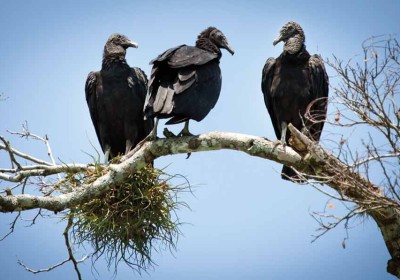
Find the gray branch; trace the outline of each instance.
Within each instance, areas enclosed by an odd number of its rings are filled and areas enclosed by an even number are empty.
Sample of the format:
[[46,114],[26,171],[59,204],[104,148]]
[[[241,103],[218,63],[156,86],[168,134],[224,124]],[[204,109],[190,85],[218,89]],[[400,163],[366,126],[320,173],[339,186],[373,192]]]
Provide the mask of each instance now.
[[[38,164],[47,165],[52,165],[52,163],[47,162],[29,155],[21,152],[15,149],[11,148],[10,149],[10,150],[13,154],[30,161]],[[6,146],[5,145],[0,143],[0,150],[2,149],[6,150]]]
[[10,169],[0,170],[0,179],[12,182],[20,182],[29,177],[36,176],[46,176],[63,173],[72,173],[85,171],[94,169],[93,165],[83,164],[65,164],[61,165],[40,165],[22,166],[18,169]]
[[[139,148],[129,154],[118,164],[110,164],[108,172],[89,185],[83,185],[70,193],[53,196],[35,196],[27,194],[0,196],[0,212],[5,212],[22,211],[32,209],[41,208],[53,211],[61,211],[87,201],[107,191],[112,186],[120,183],[127,179],[131,173],[141,168],[146,164],[159,157],[172,154],[229,149],[241,151],[253,156],[256,156],[299,167],[304,165],[301,156],[292,149],[287,146],[284,150],[281,146],[273,150],[274,144],[272,141],[258,137],[240,134],[216,132],[212,132],[203,135],[187,137],[165,139],[161,139],[151,142],[146,142]],[[82,164],[65,164],[67,165],[48,166],[40,165],[35,168],[32,166],[11,175],[0,173],[0,179],[8,180],[14,182],[18,182],[29,176],[43,176],[55,174],[62,172],[78,172],[87,170],[95,167]]]
[[[57,212],[67,209],[88,201],[107,191],[113,186],[129,179],[130,175],[143,167],[148,163],[161,156],[227,149],[240,151],[250,155],[267,159],[291,166],[305,178],[316,181],[323,177],[323,183],[329,186],[338,192],[342,200],[354,202],[377,222],[392,258],[388,263],[388,270],[400,278],[400,208],[397,202],[385,196],[379,187],[370,182],[336,157],[326,151],[317,143],[312,141],[290,124],[289,129],[293,137],[292,145],[298,152],[289,147],[278,146],[274,148],[274,142],[264,138],[241,134],[221,132],[212,132],[196,136],[162,139],[143,143],[121,159],[119,163],[109,165],[106,173],[90,184],[84,184],[68,193],[55,196],[36,196],[25,194],[0,196],[0,212],[10,212],[41,208]],[[39,170],[32,167],[28,170],[19,171],[19,176],[23,178],[29,176],[55,174],[59,172],[64,172],[75,165],[66,166],[40,166]],[[81,171],[94,166],[76,165],[75,169]]]

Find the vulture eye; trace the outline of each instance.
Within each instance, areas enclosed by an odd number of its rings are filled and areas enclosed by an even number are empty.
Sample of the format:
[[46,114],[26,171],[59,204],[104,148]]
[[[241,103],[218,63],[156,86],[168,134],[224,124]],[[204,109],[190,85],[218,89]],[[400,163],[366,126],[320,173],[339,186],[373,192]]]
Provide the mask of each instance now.
[[221,33],[215,30],[210,34],[211,36],[211,37],[217,40],[219,40],[222,35],[221,34]]

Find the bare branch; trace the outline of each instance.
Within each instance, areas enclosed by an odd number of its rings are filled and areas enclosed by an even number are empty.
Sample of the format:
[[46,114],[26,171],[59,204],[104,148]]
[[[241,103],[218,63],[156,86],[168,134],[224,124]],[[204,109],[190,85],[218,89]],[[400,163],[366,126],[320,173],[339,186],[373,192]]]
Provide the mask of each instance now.
[[10,229],[8,233],[3,236],[0,240],[0,242],[7,238],[8,236],[14,232],[15,226],[21,214],[21,212],[18,212],[18,213],[14,220],[10,224]]
[[[108,172],[89,185],[84,184],[70,193],[62,194],[58,196],[34,196],[29,194],[8,196],[0,196],[0,212],[8,212],[40,208],[58,212],[89,200],[105,192],[113,185],[128,179],[131,173],[141,168],[156,158],[164,155],[193,152],[227,149],[239,150],[254,156],[271,159],[287,164],[296,164],[300,166],[304,165],[299,154],[287,146],[285,149],[279,147],[274,149],[274,142],[262,138],[240,134],[213,132],[202,135],[167,139],[160,139],[156,141],[144,143],[137,152],[126,157],[126,160],[118,164],[111,164],[108,168]],[[94,169],[94,166],[84,165],[66,165],[64,166],[41,166],[40,169],[21,171],[14,177],[0,174],[7,179],[17,181],[25,177],[39,175],[43,176],[53,174],[57,172],[80,172]]]
[[[36,158],[32,156],[21,152],[15,149],[11,148],[10,147],[10,151],[15,155],[30,161],[39,164],[44,165],[48,165],[48,166],[52,165],[52,164],[46,161],[41,160]],[[6,146],[4,144],[0,144],[0,150],[2,149],[6,150]]]
[[63,265],[69,261],[71,261],[68,259],[66,259],[54,265],[44,269],[37,269],[37,270],[30,268],[26,265],[20,260],[17,260],[18,264],[24,268],[26,270],[31,273],[36,274],[44,272],[48,272],[54,269]]
[[[336,112],[333,119],[327,122],[336,128],[353,128],[352,135],[346,139],[346,145],[338,144],[339,156],[348,169],[363,175],[368,182],[371,175],[378,181],[380,186],[381,199],[376,191],[362,185],[358,185],[358,181],[348,182],[354,187],[350,188],[360,190],[361,197],[349,195],[360,209],[374,218],[381,230],[384,239],[392,258],[388,263],[387,271],[400,278],[400,220],[399,216],[400,198],[400,168],[400,113],[399,109],[400,87],[400,45],[396,38],[389,36],[377,36],[364,41],[362,61],[351,60],[344,62],[336,57],[327,63],[336,72],[340,82],[333,87],[335,95],[332,100],[331,105],[336,105]],[[364,150],[360,152],[357,146],[355,146],[357,139]],[[349,194],[335,189],[347,199]],[[341,172],[343,169],[334,169],[334,172]],[[352,145],[348,141],[351,137]],[[350,218],[353,212],[349,211]]]
[[[323,213],[313,212],[311,215],[314,220],[320,225],[320,229],[319,227],[318,231],[322,232],[314,236],[314,239],[310,242],[314,242],[318,239],[324,235],[329,231],[335,228],[344,222],[346,223],[345,228],[347,229],[348,224],[349,220],[355,216],[360,214],[362,212],[357,208],[352,210],[349,213],[342,217],[338,217],[334,215]],[[325,219],[329,219],[334,221],[332,222],[324,222]]]
[[13,165],[15,164],[19,170],[21,167],[21,166],[16,160],[12,151],[9,143],[4,137],[0,136],[0,139],[4,144],[5,149],[9,154],[13,169],[14,167]]
[[389,154],[381,154],[374,156],[372,156],[368,158],[358,161],[351,165],[351,167],[354,167],[359,166],[365,164],[370,161],[381,161],[381,159],[386,158],[396,158],[400,157],[400,153],[393,153]]
[[69,257],[66,259],[47,268],[43,269],[37,269],[37,270],[30,268],[26,265],[20,260],[17,261],[19,265],[29,272],[36,274],[44,272],[48,272],[55,269],[56,268],[61,266],[70,261],[73,263],[75,271],[76,271],[78,278],[80,280],[82,279],[80,271],[78,267],[78,264],[83,262],[90,256],[85,256],[82,258],[78,260],[74,257],[73,253],[72,248],[69,241],[69,231],[73,224],[72,217],[71,215],[68,219],[68,222],[66,227],[63,233]]
[[[48,272],[54,269],[63,265],[71,260],[68,258],[56,264],[44,269],[37,269],[37,270],[30,268],[26,265],[20,260],[17,260],[18,264],[24,268],[26,270],[31,273],[36,274],[44,272]],[[85,261],[88,257],[89,256],[84,256],[82,259],[76,260],[76,263],[80,263]],[[78,275],[80,276],[80,274]],[[80,279],[82,278],[78,278]]]
[[63,233],[65,241],[65,245],[66,245],[69,257],[68,261],[72,261],[73,265],[74,265],[74,269],[76,272],[79,280],[81,280],[82,279],[80,271],[78,267],[78,264],[84,261],[88,258],[88,256],[84,256],[81,260],[76,260],[73,253],[72,248],[69,241],[69,231],[71,228],[73,224],[73,217],[71,214],[68,218],[68,222],[66,227]]
[[[12,182],[20,182],[26,178],[34,176],[47,176],[62,173],[73,173],[85,171],[90,170],[94,170],[93,165],[89,164],[65,164],[63,165],[45,165],[27,166],[23,167],[19,170],[15,169],[10,170],[6,170],[6,172],[0,172],[0,179]],[[10,175],[5,173],[13,173]]]

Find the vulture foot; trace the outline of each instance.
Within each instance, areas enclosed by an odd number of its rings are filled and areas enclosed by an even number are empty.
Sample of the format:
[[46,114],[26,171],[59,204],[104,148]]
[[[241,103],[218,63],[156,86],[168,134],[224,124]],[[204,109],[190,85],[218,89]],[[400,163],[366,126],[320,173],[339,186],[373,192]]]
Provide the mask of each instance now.
[[189,121],[186,121],[184,127],[180,133],[177,135],[181,137],[184,136],[194,136],[191,132],[190,134],[189,127]]
[[273,147],[272,152],[274,152],[277,147],[277,146],[282,145],[285,150],[286,145],[286,141],[282,142],[281,140],[277,140],[273,142]]
[[177,137],[177,136],[166,128],[164,128],[163,133],[163,135],[167,138]]

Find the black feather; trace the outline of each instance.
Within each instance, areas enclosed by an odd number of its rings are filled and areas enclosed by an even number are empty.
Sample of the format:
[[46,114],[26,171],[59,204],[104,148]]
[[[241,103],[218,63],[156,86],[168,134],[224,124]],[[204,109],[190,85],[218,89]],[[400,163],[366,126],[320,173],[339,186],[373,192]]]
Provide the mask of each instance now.
[[151,118],[145,121],[144,120],[143,108],[147,91],[147,77],[141,69],[135,67],[130,68],[125,59],[126,47],[123,41],[115,41],[116,36],[126,37],[122,35],[113,34],[106,43],[101,71],[95,72],[90,72],[87,79],[85,88],[86,98],[90,113],[97,136],[103,151],[110,149],[110,158],[125,153],[148,135],[153,127],[153,121]]
[[215,28],[209,28],[207,32],[203,32],[200,34],[195,47],[183,45],[169,49],[150,62],[153,66],[144,110],[146,116],[150,117],[167,118],[171,119],[165,124],[173,124],[182,122],[192,119],[200,122],[210,111],[215,105],[219,97],[222,82],[219,62],[221,55],[219,48],[223,48],[227,43],[225,36],[218,36],[226,41],[219,45],[218,41],[213,39],[212,31],[223,33]]
[[[264,100],[274,128],[277,139],[281,139],[282,131],[282,122],[290,123],[299,130],[303,130],[304,124],[309,131],[313,140],[318,141],[320,138],[326,116],[328,91],[328,77],[326,73],[322,59],[318,55],[310,56],[303,43],[302,48],[297,53],[291,54],[285,51],[276,59],[270,57],[266,62],[262,74],[262,81],[261,86],[264,96]],[[282,178],[288,180],[297,179],[296,173],[290,167],[284,166],[282,170]],[[313,105],[310,112],[312,116],[318,114],[316,123],[309,120],[304,116],[311,102]],[[290,137],[290,131],[286,132],[286,143]]]

